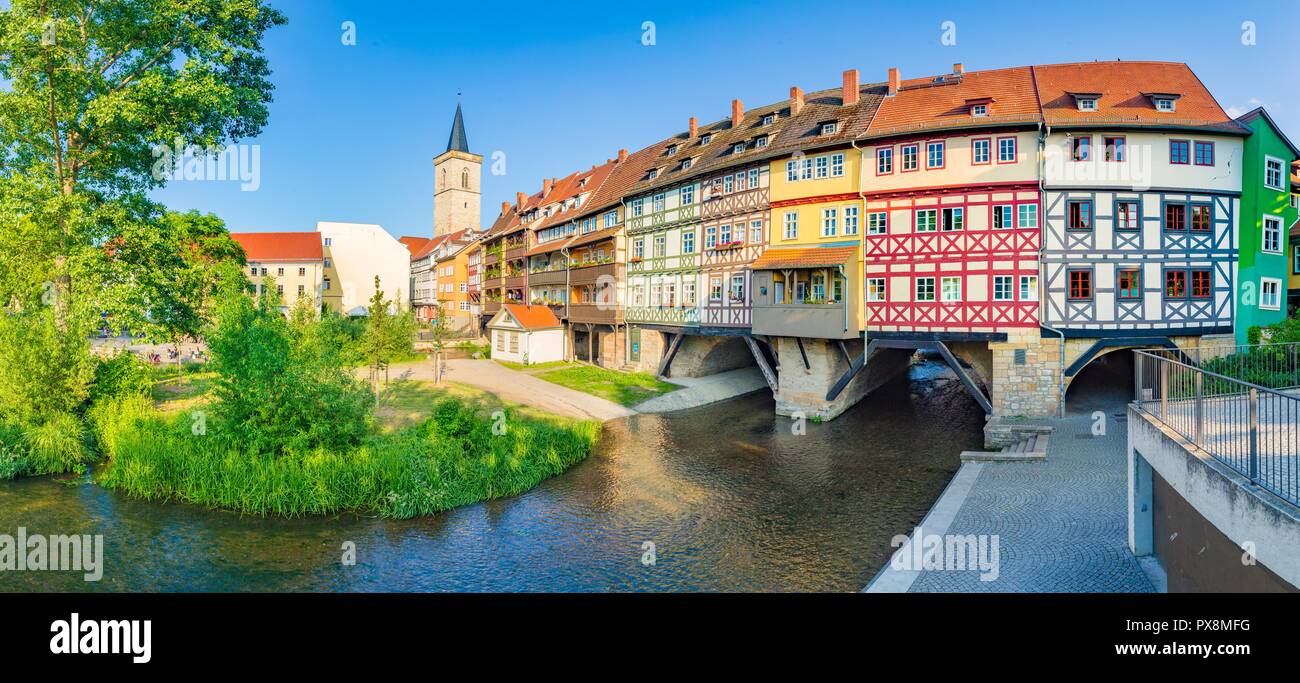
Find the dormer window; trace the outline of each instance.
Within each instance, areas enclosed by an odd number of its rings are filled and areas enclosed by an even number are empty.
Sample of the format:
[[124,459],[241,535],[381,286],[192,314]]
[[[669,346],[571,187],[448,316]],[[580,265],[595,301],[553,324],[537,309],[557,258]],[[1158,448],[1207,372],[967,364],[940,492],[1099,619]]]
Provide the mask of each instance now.
[[682,170],[688,169],[692,166],[693,162],[693,158],[688,158],[683,160],[681,166]]
[[1077,107],[1079,111],[1097,111],[1097,98],[1081,98],[1077,100]]
[[701,136],[700,143],[702,145],[706,145],[710,144],[712,138],[712,134],[705,134]]
[[772,124],[775,120],[775,114],[767,114],[762,117],[762,125],[767,126]]
[[678,149],[676,144],[669,146],[666,151],[666,155],[669,156],[675,155]]
[[655,179],[658,174],[658,169],[650,169],[647,175],[648,179]]
[[755,138],[755,148],[761,149],[766,147],[768,143],[768,135],[763,135]]
[[821,135],[832,135],[836,133],[838,129],[838,122],[831,121],[833,122],[825,122],[821,124]]
[[984,117],[988,115],[988,106],[985,104],[978,104],[971,107],[971,115],[974,117]]
[[1175,102],[1171,99],[1159,98],[1155,100],[1155,107],[1157,111],[1166,112],[1171,112],[1175,111]]
[[733,154],[740,154],[746,151],[746,142],[738,142],[733,147]]

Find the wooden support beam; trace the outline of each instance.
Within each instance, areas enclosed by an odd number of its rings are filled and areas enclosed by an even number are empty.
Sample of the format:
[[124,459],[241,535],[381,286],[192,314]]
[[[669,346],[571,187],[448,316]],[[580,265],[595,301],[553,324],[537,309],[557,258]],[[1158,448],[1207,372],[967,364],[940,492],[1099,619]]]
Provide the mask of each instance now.
[[684,339],[684,334],[681,333],[671,334],[672,338],[659,368],[657,375],[662,378],[668,378],[671,364]]
[[852,366],[852,359],[849,354],[843,340],[837,340],[837,345],[847,365]]
[[934,342],[933,346],[944,358],[949,365],[956,373],[969,393],[980,405],[986,413],[991,415],[993,411],[992,404],[944,342]]
[[862,355],[858,358],[852,361],[849,368],[831,388],[826,395],[826,400],[831,401],[837,398],[857,374],[865,367],[866,363],[875,350],[881,347],[877,340],[872,340],[865,345]]
[[769,364],[765,355],[753,337],[747,335],[742,337],[751,351],[751,352],[775,397],[779,392],[779,380],[776,373]]
[[795,337],[805,370],[810,370],[810,363],[801,337]]

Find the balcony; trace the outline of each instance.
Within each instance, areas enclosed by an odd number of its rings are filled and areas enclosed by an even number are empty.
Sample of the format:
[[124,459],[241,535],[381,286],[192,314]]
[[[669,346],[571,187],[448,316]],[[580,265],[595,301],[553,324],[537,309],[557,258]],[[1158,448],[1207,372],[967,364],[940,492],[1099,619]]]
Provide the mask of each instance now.
[[[846,312],[846,302],[806,304],[799,303],[779,304],[755,303],[752,308],[752,333],[760,335],[830,339],[853,339],[859,336],[856,322],[851,312]],[[846,314],[848,322],[846,330]]]
[[540,271],[530,273],[528,279],[529,286],[564,285],[566,282],[566,273],[564,269]]
[[523,259],[527,250],[525,243],[521,242],[513,245],[507,244],[504,248],[504,260],[509,261]]
[[597,283],[602,278],[608,278],[617,279],[617,264],[613,262],[583,266],[579,265],[571,268],[569,281],[571,285],[579,286]]
[[525,276],[521,273],[513,276],[505,276],[503,285],[505,289],[509,290],[513,289],[522,290],[525,285]]
[[624,317],[622,307],[590,303],[569,304],[567,314],[569,322],[576,323],[607,324],[622,324]]
[[483,314],[488,315],[494,315],[500,311],[502,305],[500,301],[484,301],[481,305]]
[[[652,307],[642,306],[627,308],[625,315],[627,321],[634,323],[657,324],[694,327],[698,325],[699,317],[697,308],[693,306],[688,308],[676,307]],[[572,310],[570,316],[573,320]]]

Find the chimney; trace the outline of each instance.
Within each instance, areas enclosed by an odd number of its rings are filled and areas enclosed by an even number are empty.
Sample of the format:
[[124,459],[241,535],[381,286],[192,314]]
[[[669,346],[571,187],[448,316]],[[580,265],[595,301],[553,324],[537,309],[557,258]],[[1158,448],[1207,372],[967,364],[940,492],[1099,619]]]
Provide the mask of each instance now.
[[792,86],[790,89],[790,110],[791,116],[798,115],[804,106],[804,93],[798,86]]
[[698,133],[698,121],[696,117],[689,117],[689,138],[692,139],[696,138]]
[[620,163],[625,162],[628,156],[628,152],[627,149],[623,148],[618,150],[617,161]]
[[522,192],[517,192],[516,199],[517,197],[516,208],[521,211],[524,204],[526,200],[526,195]]
[[842,99],[843,105],[848,106],[857,104],[859,100],[860,85],[859,84],[859,72],[855,69],[851,69],[843,72],[842,91]]
[[741,100],[737,99],[733,99],[731,109],[731,123],[733,128],[738,127],[743,119],[744,109]]
[[549,195],[553,186],[553,179],[544,179],[542,187],[542,197]]
[[888,71],[888,86],[887,95],[895,95],[899,90],[901,83],[900,73],[897,67],[891,67]]
[[501,214],[503,215],[509,213],[512,205],[508,202],[502,202],[501,207]]
[[953,68],[953,73],[959,75],[964,74],[964,67],[962,63],[958,62],[959,63],[954,63]]

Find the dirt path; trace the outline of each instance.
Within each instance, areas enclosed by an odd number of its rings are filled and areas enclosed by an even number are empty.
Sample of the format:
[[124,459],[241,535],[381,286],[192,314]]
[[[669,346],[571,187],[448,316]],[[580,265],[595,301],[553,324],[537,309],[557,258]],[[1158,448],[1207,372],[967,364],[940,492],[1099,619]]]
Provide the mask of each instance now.
[[[447,361],[443,379],[476,387],[491,392],[505,401],[527,405],[555,414],[584,419],[609,420],[632,415],[636,412],[613,402],[581,392],[556,385],[523,372],[519,372],[506,368],[491,360],[473,359],[456,359]],[[426,361],[397,365],[391,367],[390,376],[429,381],[433,380],[433,363]]]

